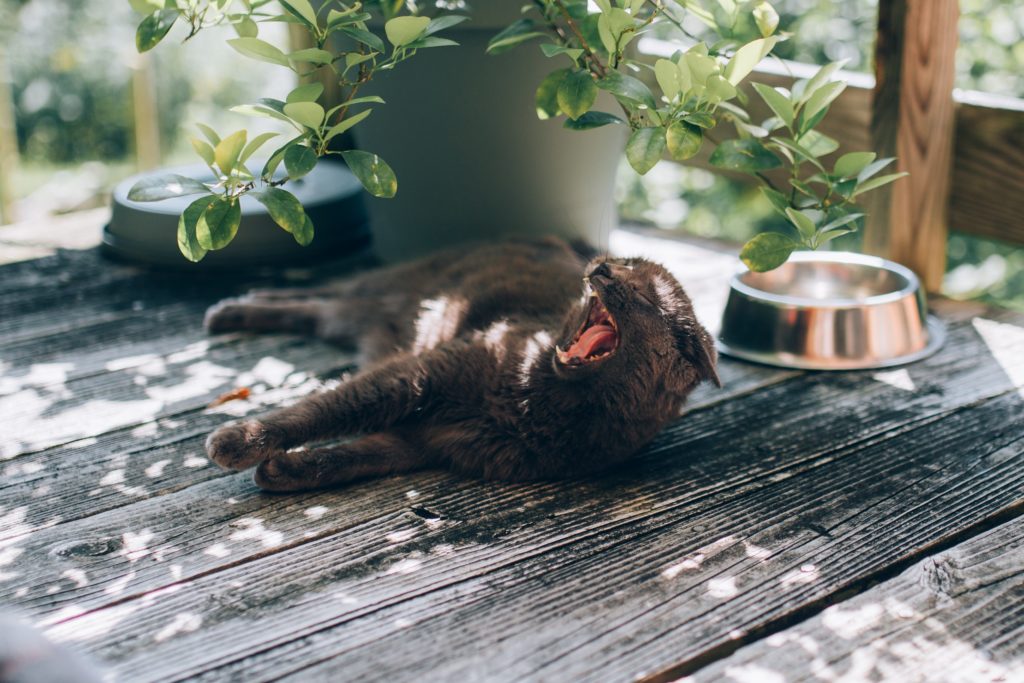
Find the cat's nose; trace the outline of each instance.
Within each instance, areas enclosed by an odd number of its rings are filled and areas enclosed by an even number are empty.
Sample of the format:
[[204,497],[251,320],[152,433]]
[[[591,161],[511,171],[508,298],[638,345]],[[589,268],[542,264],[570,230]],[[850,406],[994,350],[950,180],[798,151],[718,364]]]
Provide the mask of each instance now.
[[611,279],[621,279],[628,275],[632,268],[629,266],[606,262],[602,262],[591,268],[587,275],[589,277],[602,276]]

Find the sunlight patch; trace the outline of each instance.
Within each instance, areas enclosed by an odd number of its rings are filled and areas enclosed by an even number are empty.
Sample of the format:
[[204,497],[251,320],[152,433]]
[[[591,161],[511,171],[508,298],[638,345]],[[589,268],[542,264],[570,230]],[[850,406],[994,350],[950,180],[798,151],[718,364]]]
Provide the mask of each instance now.
[[916,386],[907,369],[904,368],[891,371],[880,372],[876,373],[872,376],[874,380],[881,382],[902,390],[910,392],[916,391]]
[[1024,397],[1024,328],[1014,325],[981,318],[973,318],[972,324],[985,343],[993,357],[1000,366],[1014,387],[1018,389],[1020,394]]
[[440,344],[449,341],[454,337],[468,307],[468,302],[462,298],[453,300],[446,296],[441,296],[435,299],[423,300],[420,305],[420,312],[415,322],[415,340],[413,344],[413,353],[417,354],[434,348]]

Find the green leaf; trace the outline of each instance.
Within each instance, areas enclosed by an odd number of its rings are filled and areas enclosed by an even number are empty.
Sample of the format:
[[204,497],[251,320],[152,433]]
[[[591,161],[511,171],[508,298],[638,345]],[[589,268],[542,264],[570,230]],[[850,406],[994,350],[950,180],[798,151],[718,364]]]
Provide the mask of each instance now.
[[343,120],[329,129],[323,139],[329,140],[343,133],[367,117],[372,113],[372,109],[368,109]]
[[655,77],[662,92],[665,97],[671,100],[681,92],[681,88],[679,76],[679,70],[676,64],[670,60],[666,59],[658,59],[655,64]]
[[855,176],[861,172],[866,167],[876,159],[876,153],[870,152],[853,152],[842,155],[838,158],[833,169],[833,174],[840,178],[847,178]]
[[635,130],[627,141],[626,154],[627,159],[632,168],[640,175],[644,175],[657,164],[665,150],[666,144],[664,129],[660,127],[646,127]]
[[232,107],[230,111],[244,115],[255,117],[273,118],[291,124],[292,121],[280,111],[274,108],[261,104],[246,104]]
[[129,3],[133,11],[143,15],[148,15],[158,10],[163,9],[165,4],[163,0],[129,0]]
[[291,145],[286,150],[283,159],[288,175],[290,179],[297,179],[307,174],[314,169],[319,159],[315,152],[309,147],[302,145]]
[[347,35],[358,42],[366,45],[376,52],[382,53],[386,52],[386,47],[384,43],[378,36],[367,30],[354,27],[344,27],[339,30],[344,34]]
[[755,82],[751,84],[753,87],[773,112],[777,116],[784,122],[787,127],[792,127],[794,116],[794,111],[793,106],[786,95],[775,88],[767,85]]
[[873,178],[858,184],[851,197],[855,197],[863,193],[878,188],[910,174],[906,172],[899,172]]
[[587,130],[600,127],[611,124],[624,124],[625,122],[620,118],[609,113],[597,111],[590,111],[575,119],[566,119],[563,125],[564,128],[575,130]]
[[292,232],[293,237],[300,246],[308,246],[312,241],[314,237],[314,225],[307,213],[303,226],[298,230]]
[[291,68],[287,56],[279,49],[273,45],[258,38],[242,37],[225,41],[238,52],[253,59]]
[[136,182],[128,192],[128,200],[142,202],[160,201],[165,199],[209,192],[209,188],[197,180],[176,174],[166,174],[158,176],[147,176]]
[[580,58],[585,51],[578,48],[569,48],[554,44],[547,43],[540,46],[544,55],[549,58],[564,54],[574,62]]
[[706,97],[708,100],[713,102],[727,100],[731,99],[737,95],[737,91],[735,86],[731,84],[728,80],[717,74],[713,74],[708,79],[706,83],[707,92]]
[[577,119],[589,110],[596,100],[598,89],[589,71],[584,69],[569,72],[564,78],[557,89],[557,98],[559,109],[572,119]]
[[422,36],[406,46],[409,49],[424,49],[441,47],[458,46],[459,44],[452,40],[435,36]]
[[244,16],[233,25],[238,36],[241,37],[258,37],[258,24],[248,16]]
[[329,64],[333,61],[334,57],[332,53],[322,49],[314,48],[307,48],[291,52],[287,55],[290,60],[305,63],[310,63],[320,65]]
[[424,32],[430,23],[430,18],[419,16],[398,16],[387,21],[384,27],[386,36],[390,43],[396,47],[400,47],[412,42]]
[[516,21],[497,34],[490,40],[486,49],[487,54],[496,55],[506,51],[519,44],[535,38],[546,37],[546,33],[534,30],[535,26],[532,20],[524,18]]
[[190,137],[190,141],[195,151],[204,161],[207,165],[212,166],[215,162],[215,156],[213,147],[204,141],[194,137]]
[[558,89],[565,77],[570,73],[570,69],[559,69],[548,74],[538,87],[535,94],[535,100],[536,112],[539,119],[544,120],[554,117],[562,113],[557,98]]
[[770,232],[757,235],[745,244],[740,253],[740,259],[752,272],[764,272],[772,270],[782,265],[799,245],[788,236],[780,233]]
[[702,146],[703,138],[702,130],[695,125],[682,121],[675,121],[666,129],[666,142],[669,153],[674,160],[681,161],[691,158],[697,154]]
[[210,127],[201,123],[195,123],[196,127],[200,130],[209,141],[211,145],[215,146],[220,143],[220,136]]
[[324,88],[323,84],[318,83],[310,83],[301,85],[295,88],[286,96],[286,103],[303,102],[312,102],[317,100],[323,92]]
[[790,221],[797,229],[800,235],[806,240],[810,240],[815,235],[816,229],[814,222],[805,212],[789,207],[784,210]]
[[195,227],[195,233],[200,246],[208,251],[222,248],[231,242],[237,232],[241,217],[239,200],[235,199],[230,200],[219,196],[216,201],[210,203],[200,216]]
[[784,194],[766,186],[761,185],[760,190],[762,193],[769,201],[777,212],[785,215],[787,207],[789,209],[789,202],[787,198]]
[[222,140],[215,148],[215,160],[222,173],[229,175],[234,168],[242,151],[246,143],[247,133],[244,129],[233,133]]
[[817,114],[824,111],[839,94],[846,88],[846,83],[839,81],[835,81],[826,84],[817,89],[807,101],[801,113],[801,128],[805,130],[808,126],[807,123],[811,121]]
[[[797,102],[802,104],[808,101],[811,96],[821,87],[840,69],[846,64],[847,60],[842,60],[827,64],[821,67],[812,78],[808,80],[797,98]],[[794,95],[796,93],[794,88]]]
[[719,144],[711,156],[709,161],[713,165],[724,169],[752,173],[778,167],[782,164],[778,158],[758,141],[753,139],[745,139],[743,140],[726,140]]
[[266,162],[259,176],[266,181],[271,180],[277,168],[283,160],[283,158],[289,148],[305,138],[305,135],[299,135],[286,143],[273,152]]
[[287,191],[276,187],[271,187],[262,191],[253,193],[254,197],[266,207],[272,219],[281,227],[289,233],[300,231],[304,228],[306,215],[302,205],[294,195]]
[[303,125],[315,130],[318,129],[323,122],[325,117],[325,112],[323,107],[317,103],[313,102],[295,102],[284,105],[284,114]]
[[857,182],[863,182],[870,178],[883,169],[892,163],[895,159],[894,157],[878,159],[870,163],[861,170],[857,175]]
[[145,52],[153,48],[164,38],[171,28],[179,15],[179,11],[175,9],[164,9],[152,13],[141,21],[136,32],[136,44],[138,52]]
[[634,106],[641,105],[653,110],[657,107],[656,100],[648,87],[637,78],[614,71],[610,71],[607,75],[596,83],[597,87],[610,93],[620,102],[624,101]]
[[752,11],[755,22],[762,36],[767,37],[773,34],[777,28],[779,23],[779,15],[769,2],[760,2]]
[[355,176],[372,195],[385,198],[393,197],[397,191],[397,181],[394,173],[388,164],[375,154],[359,150],[349,150],[341,153],[344,159]]
[[705,129],[711,129],[715,127],[716,122],[712,116],[703,112],[696,112],[682,116],[681,119]]
[[465,21],[470,17],[462,15],[445,15],[431,19],[423,35],[430,36],[441,31],[452,27]]
[[196,229],[199,218],[210,205],[220,198],[216,195],[207,195],[196,200],[189,205],[179,218],[177,234],[177,241],[180,252],[189,260],[193,262],[198,262],[206,255],[207,251],[199,242],[196,233]]
[[277,136],[279,134],[272,132],[267,132],[259,135],[252,139],[245,147],[239,156],[239,162],[243,163],[248,159],[264,144],[271,139]]
[[734,86],[739,84],[757,65],[761,60],[765,58],[777,42],[777,38],[769,37],[755,40],[742,46],[734,55],[727,65],[725,71],[725,78]]
[[819,234],[844,226],[857,220],[863,217],[866,214],[860,213],[851,213],[839,217],[825,224],[818,229]]
[[809,130],[798,139],[797,143],[808,152],[816,157],[820,157],[830,154],[839,148],[839,142],[832,138],[824,134],[814,130]]
[[316,13],[308,0],[279,0],[281,5],[294,16],[301,19],[311,28],[316,28],[317,24],[317,18]]

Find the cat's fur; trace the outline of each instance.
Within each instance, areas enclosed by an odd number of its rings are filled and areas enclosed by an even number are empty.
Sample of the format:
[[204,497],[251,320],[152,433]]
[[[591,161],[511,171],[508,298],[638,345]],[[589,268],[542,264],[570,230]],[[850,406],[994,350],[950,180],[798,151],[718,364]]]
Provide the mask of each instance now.
[[[630,457],[678,413],[688,393],[703,380],[718,381],[713,340],[695,318],[690,300],[676,280],[661,266],[643,259],[614,260],[599,258],[587,263],[562,240],[548,239],[445,251],[418,261],[362,274],[334,286],[312,290],[271,290],[220,303],[209,310],[205,324],[212,333],[239,330],[301,332],[360,349],[364,370],[335,389],[309,396],[297,404],[256,419],[220,427],[207,440],[208,455],[223,467],[240,470],[256,465],[255,483],[267,490],[301,490],[424,468],[445,467],[474,476],[519,481],[577,475],[597,471]],[[587,320],[594,290],[611,318],[588,343],[607,350],[611,324],[617,328],[617,349],[595,361],[566,357],[583,353],[573,339]],[[290,450],[310,442],[352,435],[361,438],[336,446]]]

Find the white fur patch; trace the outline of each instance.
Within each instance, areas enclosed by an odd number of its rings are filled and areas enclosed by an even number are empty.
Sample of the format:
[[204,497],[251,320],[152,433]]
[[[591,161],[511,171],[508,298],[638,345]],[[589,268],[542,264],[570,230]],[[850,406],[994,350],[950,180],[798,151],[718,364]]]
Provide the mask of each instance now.
[[655,275],[653,281],[656,295],[658,299],[658,303],[661,309],[668,313],[674,314],[679,312],[681,308],[681,304],[677,297],[676,291],[672,284],[660,275]]
[[412,349],[415,354],[432,349],[454,337],[462,320],[468,306],[464,299],[451,299],[445,295],[434,299],[423,300],[420,305],[420,312],[415,323],[416,337]]
[[524,348],[523,359],[520,365],[519,373],[520,377],[520,384],[524,387],[529,386],[530,379],[534,368],[541,353],[545,350],[551,348],[553,343],[551,335],[547,331],[541,330],[534,334],[527,342]]

